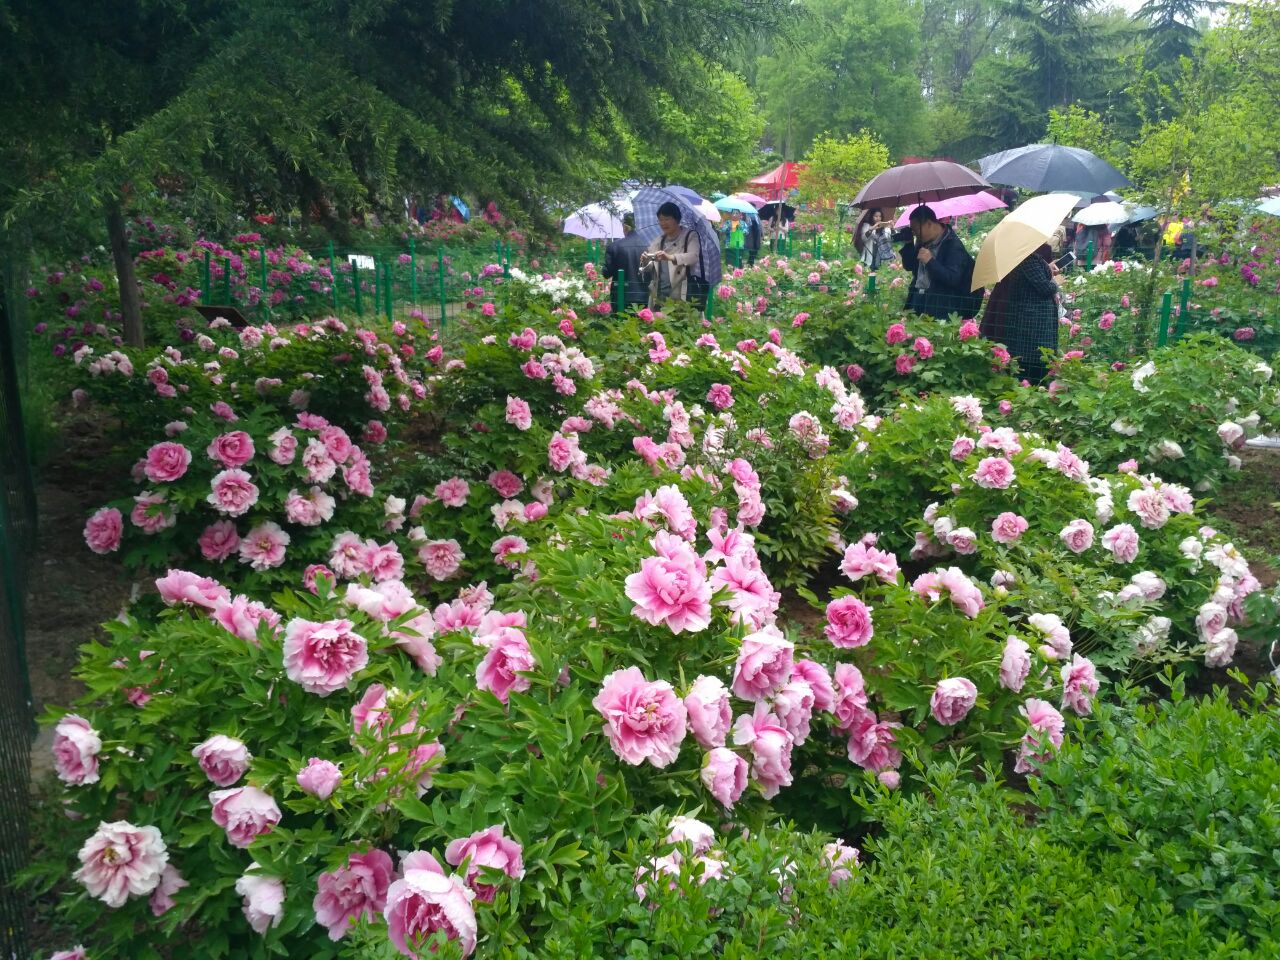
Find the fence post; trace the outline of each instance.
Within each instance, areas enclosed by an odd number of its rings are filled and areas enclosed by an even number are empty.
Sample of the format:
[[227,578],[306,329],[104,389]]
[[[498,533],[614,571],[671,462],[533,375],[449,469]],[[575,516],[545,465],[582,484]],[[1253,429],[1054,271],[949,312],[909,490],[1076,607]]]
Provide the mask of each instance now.
[[355,308],[358,316],[363,317],[362,279],[360,275],[360,268],[356,262],[352,262],[351,266],[353,281],[353,292]]
[[385,268],[385,280],[384,284],[385,294],[385,314],[387,319],[391,320],[393,315],[394,293],[394,260],[387,260]]
[[1166,291],[1163,296],[1160,314],[1157,341],[1157,346],[1162,347],[1166,345],[1167,341],[1168,329],[1172,307],[1172,291]]
[[619,268],[615,281],[617,287],[616,306],[616,310],[620,314],[624,311],[626,302],[626,274],[625,269]]
[[417,283],[416,255],[415,242],[414,238],[410,237],[409,244],[411,276],[410,281],[410,297],[413,304],[416,308],[418,302]]
[[877,290],[877,277],[875,273],[871,273],[868,278],[868,281],[865,292],[868,297],[875,297]]
[[1189,301],[1191,289],[1191,278],[1184,278],[1180,298],[1178,321],[1176,325],[1175,340],[1180,338],[1185,332],[1188,321]]
[[268,280],[267,257],[265,243],[260,243],[259,247],[260,259],[260,307],[270,316],[270,300],[268,288]]
[[335,315],[339,312],[339,297],[337,283],[337,276],[336,261],[333,241],[328,241],[328,253],[329,265],[332,281],[332,302]]
[[437,252],[438,272],[438,291],[440,310],[440,331],[443,335],[446,320],[447,310],[447,295],[446,290],[444,256],[443,247],[439,247]]
[[1092,270],[1094,263],[1094,244],[1092,240],[1087,242],[1086,251],[1086,270]]
[[373,278],[374,282],[373,299],[373,313],[375,317],[380,312],[382,303],[381,282],[381,275],[382,265],[375,255],[373,258]]
[[202,304],[207,305],[211,305],[213,297],[212,290],[211,267],[211,253],[207,248],[204,253],[204,258],[202,276]]
[[231,262],[230,257],[223,257],[223,276],[222,281],[224,305],[232,306],[231,277]]

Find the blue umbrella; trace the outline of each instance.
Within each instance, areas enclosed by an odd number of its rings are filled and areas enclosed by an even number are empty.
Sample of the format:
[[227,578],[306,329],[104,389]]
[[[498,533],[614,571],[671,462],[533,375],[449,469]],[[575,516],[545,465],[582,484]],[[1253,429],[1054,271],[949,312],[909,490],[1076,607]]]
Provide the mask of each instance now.
[[695,208],[702,203],[704,198],[699,194],[691,189],[680,185],[669,185],[665,189],[676,195],[680,198],[686,200],[691,206]]
[[747,201],[732,197],[723,197],[715,202],[716,208],[723,212],[730,213],[736,211],[748,216],[754,217],[758,215],[755,207]]
[[681,225],[696,232],[700,243],[700,270],[695,273],[711,286],[718,284],[722,276],[721,259],[718,236],[709,222],[697,212],[694,206],[684,194],[675,192],[685,188],[659,187],[645,187],[638,192],[632,200],[636,232],[649,244],[662,233],[657,220],[658,207],[667,202],[675,203],[681,209]]

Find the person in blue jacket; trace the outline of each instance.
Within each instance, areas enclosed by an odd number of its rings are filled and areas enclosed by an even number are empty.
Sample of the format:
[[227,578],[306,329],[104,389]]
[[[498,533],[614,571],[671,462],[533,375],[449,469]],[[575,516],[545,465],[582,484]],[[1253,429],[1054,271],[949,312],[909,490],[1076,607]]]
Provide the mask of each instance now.
[[[943,319],[954,313],[964,318],[974,317],[982,304],[982,291],[970,292],[974,260],[952,228],[940,222],[931,208],[920,204],[910,215],[910,238],[901,249],[903,268],[913,274],[905,309]],[[899,240],[907,240],[906,230],[899,233]]]

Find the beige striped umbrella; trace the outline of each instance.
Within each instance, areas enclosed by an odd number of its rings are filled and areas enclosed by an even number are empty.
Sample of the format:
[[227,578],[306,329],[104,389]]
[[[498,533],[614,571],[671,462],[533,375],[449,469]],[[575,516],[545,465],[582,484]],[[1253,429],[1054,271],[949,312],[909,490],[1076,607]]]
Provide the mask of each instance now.
[[1015,269],[1025,258],[1050,239],[1056,229],[1074,208],[1078,198],[1070,194],[1047,194],[1027,200],[1002,220],[987,236],[977,257],[973,273],[972,290],[993,286]]

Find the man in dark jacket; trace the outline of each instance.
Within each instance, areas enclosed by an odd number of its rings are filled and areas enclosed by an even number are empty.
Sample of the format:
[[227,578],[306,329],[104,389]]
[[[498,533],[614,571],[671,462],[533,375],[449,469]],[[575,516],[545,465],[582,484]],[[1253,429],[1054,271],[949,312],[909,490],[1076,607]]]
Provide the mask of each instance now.
[[974,261],[955,232],[948,226],[941,224],[931,208],[921,204],[910,215],[911,240],[901,248],[903,267],[914,274],[905,309],[943,319],[954,313],[966,318],[973,317],[981,306],[982,292],[970,292]]
[[631,213],[623,216],[624,237],[619,240],[610,241],[606,248],[602,272],[605,277],[613,281],[611,302],[616,305],[618,301],[617,290],[617,275],[620,270],[624,271],[625,281],[624,306],[647,305],[649,294],[649,285],[641,276],[640,256],[647,249],[647,244],[634,230],[634,221]]

